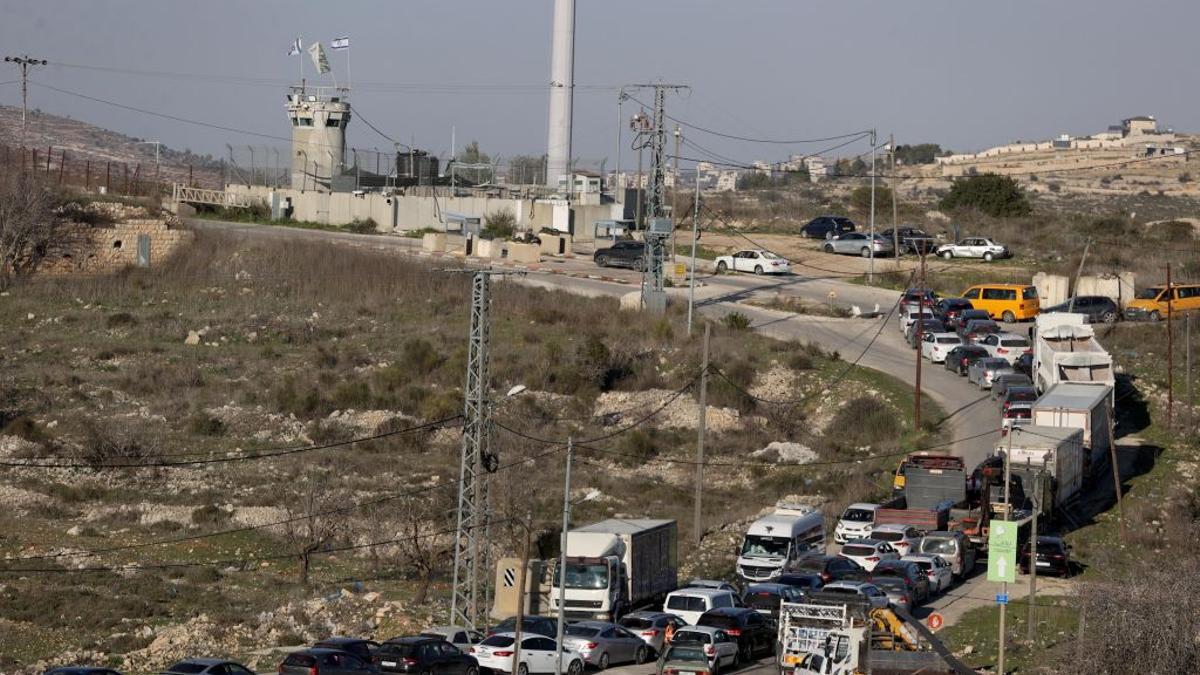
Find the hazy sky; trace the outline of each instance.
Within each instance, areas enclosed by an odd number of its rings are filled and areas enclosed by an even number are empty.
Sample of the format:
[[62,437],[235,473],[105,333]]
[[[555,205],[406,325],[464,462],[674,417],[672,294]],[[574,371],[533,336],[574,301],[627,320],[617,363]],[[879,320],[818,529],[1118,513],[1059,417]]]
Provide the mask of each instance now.
[[[791,139],[830,136],[874,126],[903,143],[931,141],[961,151],[1013,140],[1099,131],[1129,115],[1150,114],[1177,130],[1200,130],[1200,89],[1195,82],[1200,1],[1041,0],[912,0],[811,2],[806,0],[580,0],[577,7],[575,156],[595,160],[616,155],[617,85],[660,80],[692,85],[691,96],[670,96],[667,111],[683,120],[736,135]],[[394,138],[445,154],[453,126],[460,144],[477,138],[485,151],[503,156],[545,152],[552,0],[421,0],[301,2],[278,0],[0,0],[0,50],[5,56],[28,52],[57,64],[36,70],[36,82],[137,107],[271,135],[290,135],[283,109],[285,85],[298,76],[299,63],[287,47],[298,34],[309,43],[350,35],[354,104],[375,125]],[[225,144],[265,144],[269,140],[187,125],[31,86],[31,105],[181,148],[223,155]],[[832,145],[753,145],[694,133],[688,136],[707,148],[739,161],[774,160]],[[350,128],[352,146],[390,146],[358,119]],[[19,85],[0,85],[0,103],[19,104]],[[83,69],[78,66],[185,74],[174,77]],[[339,80],[346,76],[345,52],[329,54]],[[12,64],[1,64],[0,83],[18,76]],[[864,142],[837,152],[850,154],[868,149]]]

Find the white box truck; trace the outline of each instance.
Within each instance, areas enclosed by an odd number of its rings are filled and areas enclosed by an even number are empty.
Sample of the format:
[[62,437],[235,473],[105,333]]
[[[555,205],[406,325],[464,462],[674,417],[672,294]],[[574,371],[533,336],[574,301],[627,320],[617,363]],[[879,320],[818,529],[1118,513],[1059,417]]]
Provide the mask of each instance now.
[[592,619],[613,621],[631,610],[661,602],[667,594],[678,587],[678,552],[677,523],[671,520],[637,519],[610,519],[568,531],[565,555],[556,565],[550,588],[550,608],[553,614],[558,611],[560,592],[559,580],[565,576],[564,615],[570,619]]
[[750,582],[764,582],[778,577],[789,564],[814,551],[823,552],[825,545],[824,517],[822,512],[814,507],[796,504],[779,504],[773,512],[753,522],[745,534],[736,566],[739,576]]
[[1082,314],[1053,312],[1036,316],[1033,346],[1033,379],[1039,392],[1044,392],[1060,382],[1087,382],[1115,387],[1115,376],[1112,356],[1102,347],[1096,339],[1093,327],[1085,323],[1086,317]]
[[1077,429],[1082,430],[1082,442],[1088,453],[1085,462],[1085,473],[1090,472],[1092,468],[1102,465],[1110,450],[1113,433],[1112,386],[1090,383],[1062,382],[1050,388],[1032,406],[1031,425]]
[[[1076,428],[1053,427],[1036,425],[1027,425],[1012,431],[1010,465],[1012,473],[1020,477],[1026,495],[1033,496],[1038,482],[1039,474],[1045,473],[1040,483],[1041,490],[1037,497],[1041,512],[1050,513],[1078,494],[1083,484],[1086,451],[1083,442],[1083,430]],[[997,454],[1008,451],[1010,441],[1006,439],[997,445]]]

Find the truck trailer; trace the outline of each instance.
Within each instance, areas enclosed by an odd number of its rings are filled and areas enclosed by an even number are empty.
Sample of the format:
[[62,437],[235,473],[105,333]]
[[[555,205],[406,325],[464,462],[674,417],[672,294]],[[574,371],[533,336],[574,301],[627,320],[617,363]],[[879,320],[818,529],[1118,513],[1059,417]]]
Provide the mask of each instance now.
[[1112,386],[1098,383],[1063,382],[1053,386],[1034,403],[1031,410],[1031,425],[1077,429],[1081,430],[1083,446],[1087,449],[1084,472],[1087,476],[1095,467],[1102,466],[1112,444],[1113,430]]
[[[1061,507],[1080,492],[1084,478],[1085,450],[1082,430],[1075,428],[1053,427],[1031,425],[1017,428],[1013,433],[1011,441],[1010,472],[1021,479],[1025,495],[1034,498],[1041,513],[1049,514]],[[997,454],[1009,451],[1009,440],[998,444]]]
[[1115,376],[1112,356],[1102,347],[1096,339],[1093,327],[1085,323],[1085,316],[1081,314],[1052,312],[1038,315],[1035,321],[1033,348],[1033,379],[1038,392],[1045,392],[1057,384],[1065,382],[1079,382],[1105,385],[1115,389]]
[[[662,602],[666,595],[678,587],[678,548],[677,525],[674,520],[632,519],[610,519],[568,531],[565,554],[555,566],[549,595],[551,612],[558,612],[560,592],[564,593],[564,615],[570,619],[591,619],[614,621],[629,611]],[[560,589],[560,581],[565,575],[565,589]]]

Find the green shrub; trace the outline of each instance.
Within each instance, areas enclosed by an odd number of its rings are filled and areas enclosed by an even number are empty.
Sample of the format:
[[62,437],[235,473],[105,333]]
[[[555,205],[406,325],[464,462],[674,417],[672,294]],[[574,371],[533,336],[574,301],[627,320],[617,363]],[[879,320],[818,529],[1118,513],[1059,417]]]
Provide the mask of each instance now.
[[1185,243],[1193,241],[1194,237],[1194,229],[1190,223],[1183,221],[1177,221],[1173,220],[1154,224],[1151,228],[1152,235],[1160,239],[1170,242],[1181,243]]
[[371,387],[364,381],[346,381],[337,385],[331,397],[331,406],[342,409],[362,409],[370,406],[372,399]]
[[1014,178],[993,174],[986,174],[956,179],[953,183],[949,192],[940,202],[940,210],[951,211],[959,209],[975,209],[995,217],[1011,217],[1028,215],[1033,212],[1030,203],[1024,192]]
[[859,396],[849,401],[840,408],[827,428],[826,437],[845,447],[875,446],[889,441],[893,442],[899,439],[901,431],[901,424],[895,411],[878,399],[870,396]]
[[355,218],[348,224],[342,227],[343,229],[360,234],[373,234],[378,232],[378,225],[371,217],[364,219]]
[[214,504],[205,504],[193,510],[191,514],[191,519],[194,524],[199,525],[223,525],[231,520],[231,513],[220,507]]
[[515,231],[516,223],[516,216],[511,212],[506,210],[490,213],[485,218],[484,227],[481,232],[481,236],[497,239],[507,239],[512,237]]
[[2,427],[1,434],[18,437],[33,443],[44,443],[50,440],[50,436],[41,425],[28,416],[21,415],[12,419]]
[[1087,232],[1092,236],[1108,238],[1119,238],[1124,236],[1130,228],[1131,223],[1128,219],[1122,216],[1111,216],[1097,219],[1086,226]]
[[127,327],[131,327],[137,324],[136,318],[131,314],[127,312],[119,312],[108,316],[106,320],[106,324],[109,329]]
[[740,331],[749,329],[751,325],[751,319],[747,316],[739,312],[732,312],[722,317],[722,323],[728,328],[732,330]]
[[226,425],[220,420],[214,417],[203,415],[194,415],[189,422],[189,428],[190,432],[197,435],[213,437],[222,436],[226,430]]

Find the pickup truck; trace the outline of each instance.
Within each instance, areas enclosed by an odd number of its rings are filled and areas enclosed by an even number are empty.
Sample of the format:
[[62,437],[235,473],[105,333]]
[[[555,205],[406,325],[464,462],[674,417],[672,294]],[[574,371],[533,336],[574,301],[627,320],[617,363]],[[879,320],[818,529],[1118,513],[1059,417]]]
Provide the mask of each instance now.
[[918,228],[903,226],[894,229],[890,228],[882,231],[879,235],[890,242],[898,239],[900,252],[921,255],[932,253],[936,246],[934,237]]
[[600,267],[617,266],[627,267],[641,271],[645,269],[646,255],[645,242],[633,240],[618,240],[610,247],[596,250],[593,257],[595,264]]

